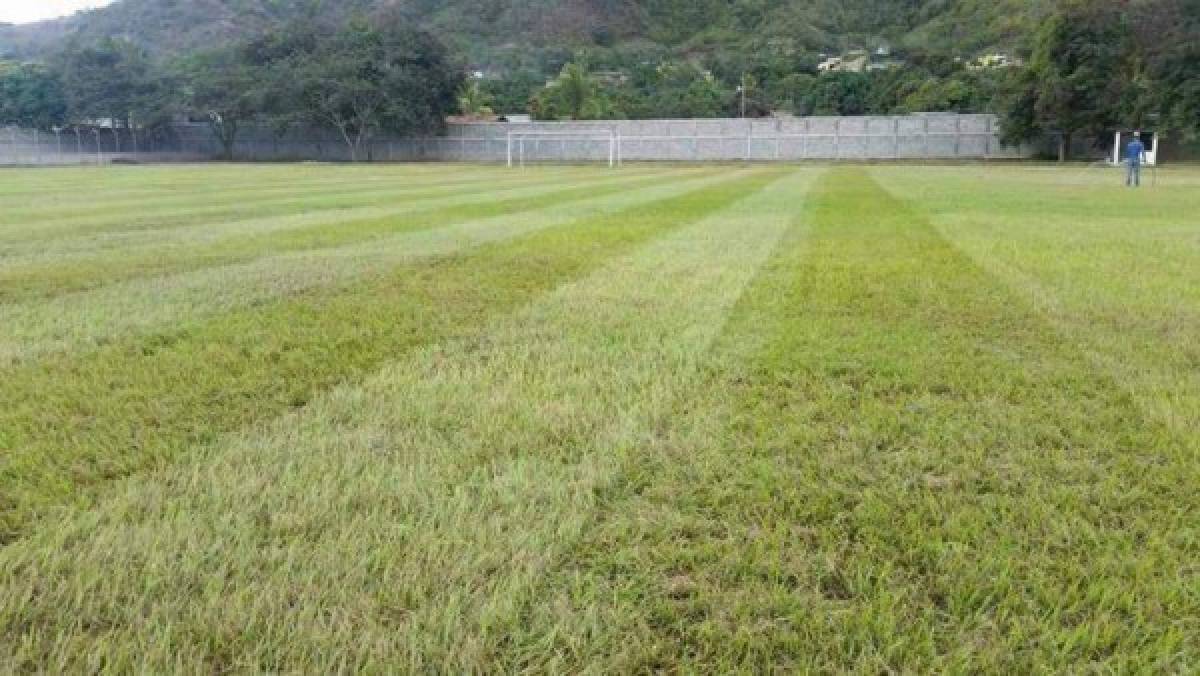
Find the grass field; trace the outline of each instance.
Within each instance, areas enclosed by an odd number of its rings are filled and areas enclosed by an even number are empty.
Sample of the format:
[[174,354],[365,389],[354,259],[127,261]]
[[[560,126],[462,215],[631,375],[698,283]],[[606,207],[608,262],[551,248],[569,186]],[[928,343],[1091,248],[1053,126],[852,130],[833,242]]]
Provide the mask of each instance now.
[[1116,172],[1036,166],[630,167],[625,169],[303,165],[0,170],[0,672],[763,672],[1196,672],[1200,656],[1200,169],[1164,170],[1156,187],[1122,191]]

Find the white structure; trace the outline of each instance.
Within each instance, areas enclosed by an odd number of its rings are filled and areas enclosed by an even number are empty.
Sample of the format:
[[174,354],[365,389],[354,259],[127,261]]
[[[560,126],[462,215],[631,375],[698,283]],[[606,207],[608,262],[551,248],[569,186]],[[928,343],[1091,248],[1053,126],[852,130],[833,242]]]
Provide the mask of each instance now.
[[820,62],[817,66],[818,72],[833,72],[841,68],[842,61],[842,57],[830,57]]
[[[1158,144],[1159,138],[1157,133],[1149,133],[1143,132],[1142,137],[1143,143],[1146,147],[1145,158],[1145,164],[1149,166],[1157,166],[1157,160]],[[1132,132],[1123,132],[1117,131],[1116,136],[1112,160],[1114,165],[1120,165],[1126,160],[1125,156],[1125,148],[1132,136]]]
[[620,133],[616,128],[569,132],[527,130],[507,132],[507,167],[525,166],[527,161],[544,160],[548,156],[553,160],[564,161],[607,161],[609,167],[619,166],[622,162]]

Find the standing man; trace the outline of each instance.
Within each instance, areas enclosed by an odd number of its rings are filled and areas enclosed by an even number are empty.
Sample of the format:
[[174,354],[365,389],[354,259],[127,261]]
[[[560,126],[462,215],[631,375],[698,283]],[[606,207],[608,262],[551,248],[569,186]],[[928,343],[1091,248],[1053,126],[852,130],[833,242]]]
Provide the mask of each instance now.
[[1127,179],[1126,183],[1128,187],[1140,187],[1140,174],[1141,166],[1146,158],[1146,150],[1144,145],[1141,140],[1141,135],[1139,130],[1133,134],[1133,139],[1126,148],[1126,160],[1128,167]]

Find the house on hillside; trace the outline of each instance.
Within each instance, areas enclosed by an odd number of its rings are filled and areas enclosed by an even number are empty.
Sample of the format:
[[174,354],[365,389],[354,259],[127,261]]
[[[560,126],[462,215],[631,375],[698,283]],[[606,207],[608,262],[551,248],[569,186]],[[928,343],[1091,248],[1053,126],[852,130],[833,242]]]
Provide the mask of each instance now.
[[821,61],[817,67],[818,73],[841,72],[850,72],[857,73],[886,70],[903,66],[904,61],[892,56],[891,50],[886,47],[880,47],[870,52],[864,49],[852,50],[840,56],[829,57]]
[[822,73],[827,72],[835,72],[841,69],[842,59],[839,55],[838,57],[828,57],[818,63],[817,68],[818,72]]
[[999,52],[980,56],[973,60],[967,63],[967,68],[974,71],[985,70],[1009,68],[1024,65],[1021,60],[1004,53]]

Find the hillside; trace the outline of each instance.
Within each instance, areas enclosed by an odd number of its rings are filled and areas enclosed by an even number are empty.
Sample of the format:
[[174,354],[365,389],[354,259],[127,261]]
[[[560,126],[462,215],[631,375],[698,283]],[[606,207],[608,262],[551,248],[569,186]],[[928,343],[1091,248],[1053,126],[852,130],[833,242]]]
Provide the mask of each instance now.
[[244,37],[272,24],[296,18],[318,21],[335,20],[355,12],[400,11],[439,34],[442,38],[478,64],[503,66],[515,62],[515,55],[540,50],[568,51],[585,46],[616,49],[657,49],[687,52],[758,50],[766,43],[782,44],[791,52],[812,53],[883,42],[901,47],[914,46],[955,55],[969,55],[988,48],[1015,48],[1028,27],[1036,22],[1038,2],[1017,0],[672,0],[338,0],[121,0],[110,6],[63,19],[24,26],[0,26],[0,56],[32,58],[52,51],[72,36],[86,42],[105,37],[126,37],[157,54],[173,54]]

